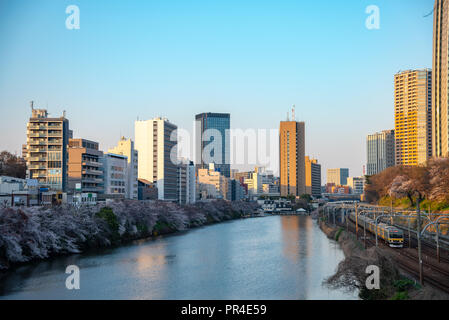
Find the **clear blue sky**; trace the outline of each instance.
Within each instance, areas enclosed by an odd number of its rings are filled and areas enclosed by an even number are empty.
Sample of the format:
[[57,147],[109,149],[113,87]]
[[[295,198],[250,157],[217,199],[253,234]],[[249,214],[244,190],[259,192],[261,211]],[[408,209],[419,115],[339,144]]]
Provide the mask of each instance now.
[[[365,161],[365,135],[376,131],[393,128],[393,75],[400,70],[431,67],[432,35],[432,16],[423,17],[432,11],[434,0],[268,1],[215,1],[161,0],[157,1],[79,0],[0,0],[0,148],[20,153],[21,144],[26,141],[26,123],[30,114],[29,101],[34,99],[36,106],[47,107],[51,115],[60,115],[65,109],[75,136],[99,141],[103,151],[115,145],[121,135],[133,137],[135,118],[146,119],[162,114],[180,127],[191,129],[195,113],[208,112],[231,112],[231,126],[235,128],[277,128],[294,103],[297,108],[297,118],[306,122],[306,153],[318,158],[324,169],[335,167],[350,167],[350,175],[360,175]],[[365,7],[373,4],[380,8],[380,30],[365,29]],[[80,8],[80,30],[67,30],[65,8],[72,3]]]

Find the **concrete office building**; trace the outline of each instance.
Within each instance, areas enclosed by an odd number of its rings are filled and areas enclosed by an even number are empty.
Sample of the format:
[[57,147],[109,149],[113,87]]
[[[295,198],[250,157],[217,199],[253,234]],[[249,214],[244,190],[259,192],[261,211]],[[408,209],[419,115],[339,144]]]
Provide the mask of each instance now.
[[387,168],[395,165],[395,134],[394,130],[384,130],[384,131],[372,134],[367,136],[367,175],[373,175],[377,174],[381,172]]
[[65,113],[62,117],[56,118],[49,118],[46,109],[34,109],[33,101],[31,103],[32,114],[27,125],[27,145],[26,150],[27,174],[27,178],[38,180],[39,186],[47,188],[56,191],[66,191],[67,185],[67,150],[68,140],[69,122],[65,117]]
[[210,164],[208,169],[198,169],[197,177],[199,198],[202,200],[207,199],[229,199],[228,191],[229,179],[216,170],[214,164]]
[[432,79],[432,72],[427,68],[422,70],[409,70],[401,72],[394,76],[395,99],[395,165],[418,165],[425,164],[428,159],[432,156],[432,109],[431,105],[432,91],[431,83]]
[[281,121],[280,124],[279,138],[280,164],[280,192],[281,196],[293,195],[293,196],[298,197],[306,193],[305,182],[305,122],[289,121]]
[[138,179],[138,200],[157,200],[158,198],[158,193],[157,189],[156,184],[148,181],[144,179]]
[[305,158],[305,171],[306,183],[305,181],[306,189],[306,193],[315,197],[321,197],[321,165],[319,164],[317,159],[311,159],[308,155]]
[[[68,189],[70,192],[95,193],[104,193],[103,168],[103,164],[101,161],[101,157],[103,156],[103,152],[99,150],[99,144],[100,143],[84,139],[69,139],[68,158]],[[81,190],[76,190],[77,185],[81,186]]]
[[195,166],[192,161],[182,161],[178,166],[178,203],[183,204],[192,204],[196,202],[196,181]]
[[230,192],[230,199],[228,200],[235,201],[239,201],[245,199],[246,195],[245,189],[244,188],[239,180],[230,180],[229,185],[229,190],[230,188],[229,194]]
[[[195,162],[198,168],[207,168],[210,163],[214,163],[215,170],[219,172],[226,177],[230,178],[231,171],[230,166],[230,114],[226,113],[202,113],[195,116]],[[212,143],[213,145],[217,144],[218,149],[218,150],[208,145]],[[219,140],[221,143],[218,145]]]
[[126,172],[127,178],[127,186],[126,191],[125,198],[137,200],[138,198],[138,152],[139,151],[135,150],[134,143],[131,139],[127,139],[123,136],[119,141],[117,146],[113,148],[108,150],[108,153],[123,155],[127,157],[127,168]]
[[[155,183],[157,187],[159,200],[171,201],[178,202],[178,176],[177,155],[177,136],[175,132],[177,126],[169,122],[167,119],[161,117],[143,121],[135,121],[135,148],[138,152],[138,175],[139,179],[143,179]],[[175,162],[170,158],[173,157]]]
[[347,182],[347,186],[349,186],[353,194],[363,194],[364,192],[365,178],[363,177],[348,177]]
[[337,168],[335,169],[328,169],[327,172],[327,183],[330,184],[334,184],[337,186],[343,186],[347,184],[347,179],[349,176],[349,169],[347,168]]
[[104,195],[108,198],[126,198],[127,178],[126,171],[127,173],[128,160],[126,156],[117,154],[105,153],[101,158],[101,162],[103,163],[104,177],[103,175],[104,183]]

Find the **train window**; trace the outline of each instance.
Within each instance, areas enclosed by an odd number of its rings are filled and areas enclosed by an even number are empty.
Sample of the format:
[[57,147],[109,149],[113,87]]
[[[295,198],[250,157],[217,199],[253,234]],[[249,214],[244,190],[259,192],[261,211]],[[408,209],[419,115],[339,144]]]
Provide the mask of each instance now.
[[403,238],[402,234],[396,233],[390,233],[390,238],[397,239],[401,239]]

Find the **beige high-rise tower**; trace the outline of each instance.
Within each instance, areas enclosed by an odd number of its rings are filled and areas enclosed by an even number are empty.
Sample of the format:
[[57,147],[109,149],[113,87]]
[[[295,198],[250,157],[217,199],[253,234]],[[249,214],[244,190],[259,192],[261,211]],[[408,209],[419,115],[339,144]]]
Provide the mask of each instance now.
[[449,45],[449,1],[445,0],[436,0],[434,7],[433,45],[433,52],[432,95],[432,153],[434,157],[448,156],[449,146],[449,137],[448,132],[449,128],[448,109],[449,79],[448,75]]
[[428,68],[421,70],[409,70],[401,72],[395,75],[394,79],[395,97],[395,165],[418,165],[425,164],[428,159],[432,156],[432,131],[431,127],[432,121],[432,116],[431,97],[432,89],[431,85],[432,73]]
[[279,140],[280,160],[280,190],[281,196],[293,195],[294,196],[300,196],[306,193],[305,182],[305,122],[289,121],[282,121],[280,124]]

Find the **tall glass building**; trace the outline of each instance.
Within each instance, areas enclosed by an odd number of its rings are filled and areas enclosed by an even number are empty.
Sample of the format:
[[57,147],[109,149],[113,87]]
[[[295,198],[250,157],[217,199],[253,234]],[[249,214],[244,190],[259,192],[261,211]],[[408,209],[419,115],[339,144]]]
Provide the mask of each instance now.
[[210,163],[214,163],[216,170],[220,172],[226,177],[230,177],[230,114],[226,113],[202,113],[195,116],[196,123],[195,128],[195,149],[196,163],[199,168],[207,168]]

